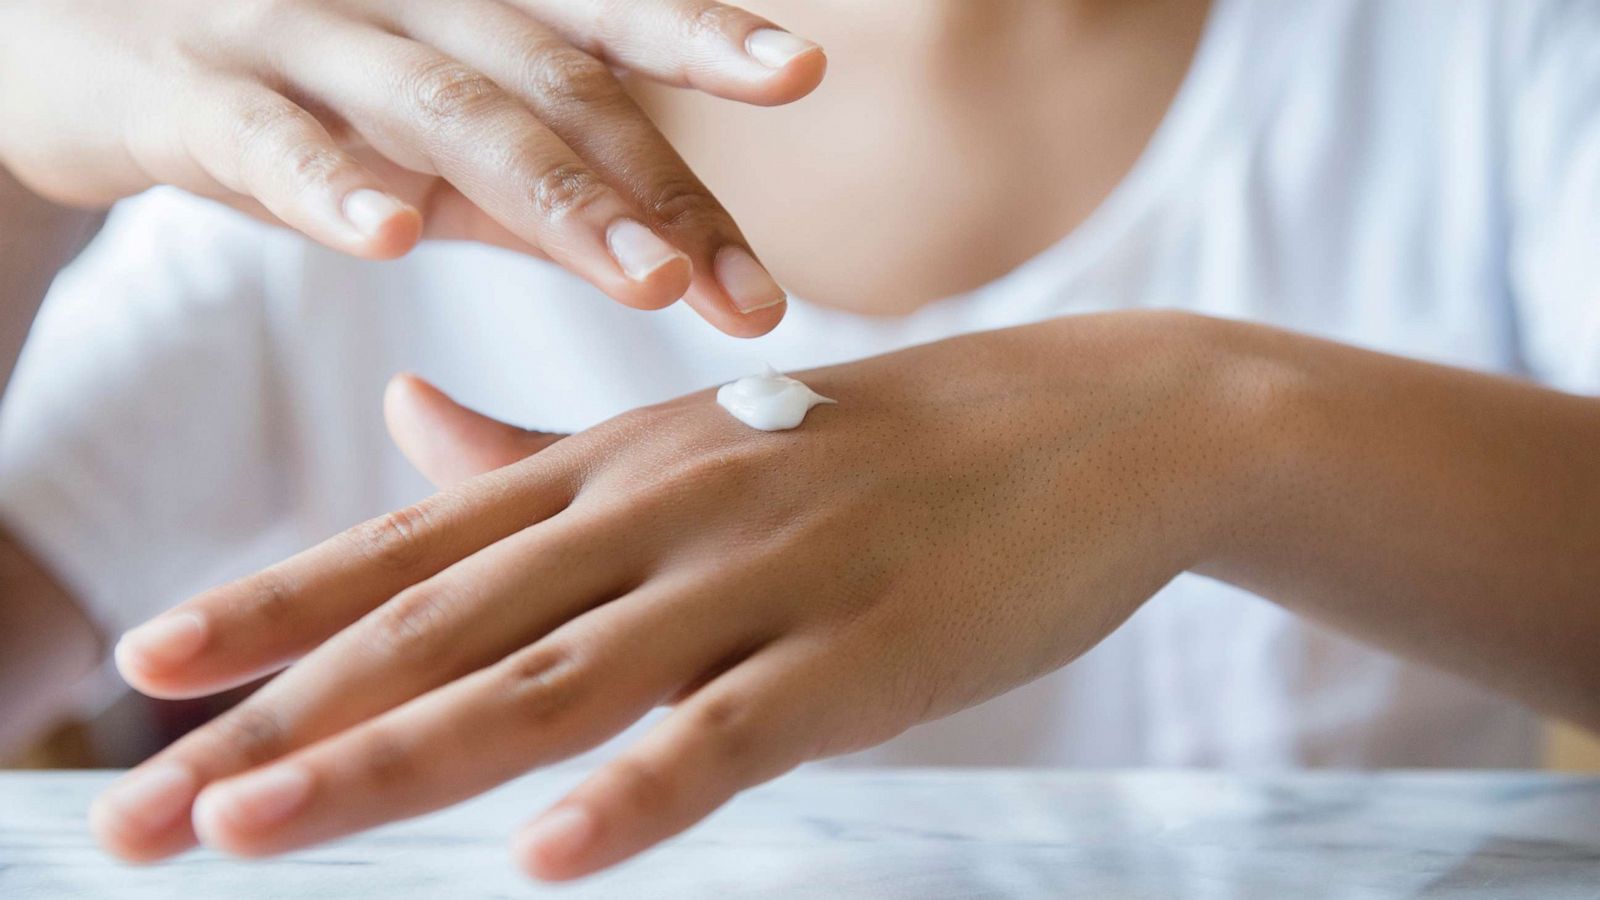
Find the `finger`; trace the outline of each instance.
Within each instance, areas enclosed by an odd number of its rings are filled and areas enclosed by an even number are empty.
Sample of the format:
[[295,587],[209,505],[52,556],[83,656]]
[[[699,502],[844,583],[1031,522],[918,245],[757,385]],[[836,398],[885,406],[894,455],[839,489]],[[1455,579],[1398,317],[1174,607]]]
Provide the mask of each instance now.
[[429,4],[400,5],[395,26],[484,73],[530,109],[608,182],[625,192],[653,229],[690,257],[695,277],[689,298],[699,312],[720,330],[751,338],[771,330],[782,318],[785,293],[757,259],[731,217],[627,93],[606,66],[539,24],[495,0],[466,0],[448,7]]
[[577,469],[573,462],[542,454],[433,496],[413,506],[372,519],[260,573],[203,593],[124,635],[114,653],[120,673],[136,688],[155,697],[197,696],[239,685],[275,671],[398,593],[491,544],[565,508],[577,489]]
[[507,229],[620,302],[639,308],[661,308],[679,299],[687,288],[693,267],[687,257],[642,222],[641,213],[524,107],[485,75],[413,40],[364,26],[326,28],[284,52],[281,72],[297,91],[306,93],[350,123],[378,151],[411,169],[439,174]]
[[139,858],[170,854],[193,844],[188,816],[169,815],[156,824],[120,813],[116,797],[148,792],[146,785],[177,771],[190,790],[163,799],[171,806],[186,806],[205,785],[275,759],[356,724],[501,659],[516,648],[530,644],[587,609],[626,590],[638,570],[620,537],[608,540],[581,519],[559,516],[498,543],[408,589],[338,634],[234,708],[176,742],[118,782],[97,821],[105,843],[121,856]]
[[414,375],[400,374],[390,380],[384,396],[384,412],[390,435],[407,459],[437,486],[444,489],[486,472],[512,464],[553,444],[561,435],[524,430],[473,411],[457,403],[435,387]]
[[685,604],[680,592],[658,583],[582,616],[507,659],[275,763],[205,788],[195,806],[195,827],[208,845],[251,856],[274,853],[426,812],[465,799],[535,767],[557,761],[600,744],[711,668],[745,651],[755,639],[746,622],[733,620],[714,604]]
[[738,7],[706,0],[668,0],[646,3],[595,0],[514,0],[515,4],[560,31],[570,42],[609,62],[669,84],[697,89],[717,96],[762,105],[775,105],[795,101],[814,90],[825,75],[826,59],[820,47]]
[[470,241],[499,247],[547,261],[548,257],[491,217],[447,182],[434,175],[405,168],[370,148],[354,151],[359,160],[388,184],[395,195],[419,209],[423,215],[423,235],[425,239]]
[[[381,180],[340,147],[313,115],[281,95],[256,83],[236,82],[209,86],[206,94],[187,104],[173,104],[184,112],[179,122],[153,124],[164,132],[139,131],[129,139],[152,178],[213,195],[212,183],[257,202],[280,221],[335,249],[367,258],[392,258],[408,252],[419,240],[422,225],[419,211],[390,194]],[[173,140],[181,143],[181,149],[164,146]]]
[[545,880],[569,880],[611,866],[689,828],[743,790],[776,777],[816,756],[831,693],[824,687],[835,675],[804,642],[777,643],[712,681],[689,698],[634,745],[609,762],[514,838],[513,852],[520,866],[531,876]]

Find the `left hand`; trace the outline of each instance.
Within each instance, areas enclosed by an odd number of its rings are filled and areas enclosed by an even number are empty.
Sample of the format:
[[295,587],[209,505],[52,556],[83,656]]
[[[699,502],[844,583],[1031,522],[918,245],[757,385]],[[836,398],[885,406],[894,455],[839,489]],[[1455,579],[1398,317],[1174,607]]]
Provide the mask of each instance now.
[[130,634],[118,649],[122,672],[141,691],[166,698],[210,693],[290,666],[248,700],[145,763],[98,801],[92,818],[102,844],[127,859],[156,859],[203,841],[246,856],[276,853],[439,808],[602,742],[663,703],[675,711],[526,829],[515,844],[520,863],[538,878],[573,878],[618,862],[690,826],[740,791],[809,760],[867,747],[1045,674],[1091,648],[1173,576],[1201,561],[1248,490],[1252,397],[1211,341],[1226,324],[1166,313],[1111,313],[973,335],[800,376],[839,405],[816,408],[797,431],[763,434],[736,422],[704,393],[633,412],[566,439],[520,431],[466,411],[417,381],[399,380],[389,398],[391,429],[410,457],[447,489],[416,506],[367,523],[261,573],[197,597]]

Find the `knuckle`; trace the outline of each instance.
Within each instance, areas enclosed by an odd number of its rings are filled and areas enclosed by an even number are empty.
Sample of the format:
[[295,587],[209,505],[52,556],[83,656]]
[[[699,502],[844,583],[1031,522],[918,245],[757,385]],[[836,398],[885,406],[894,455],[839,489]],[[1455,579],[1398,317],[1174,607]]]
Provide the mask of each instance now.
[[419,504],[391,512],[358,526],[352,534],[361,557],[388,570],[404,572],[412,570],[424,558],[423,537],[429,525],[429,517],[426,508]]
[[359,751],[362,765],[371,781],[379,785],[394,785],[415,783],[418,773],[418,762],[406,745],[392,735],[379,733],[370,736],[365,740]]
[[557,165],[536,176],[528,192],[529,200],[536,214],[549,220],[557,221],[598,202],[609,193],[609,189],[596,173],[580,163],[572,162]]
[[758,731],[756,721],[757,706],[743,696],[725,694],[711,698],[696,707],[691,720],[691,727],[713,756],[724,762],[748,760],[758,748]]
[[235,708],[214,720],[207,728],[212,740],[225,752],[233,755],[248,765],[253,765],[276,756],[285,743],[286,729],[279,717],[260,706],[247,703]]
[[286,100],[278,101],[257,101],[244,104],[233,112],[234,136],[237,145],[248,150],[268,145],[280,145],[284,134],[299,130],[303,114],[299,108]]
[[327,146],[313,143],[302,143],[289,149],[285,168],[295,183],[303,189],[329,184],[345,165],[345,158],[343,154]]
[[295,608],[295,597],[293,588],[280,577],[269,571],[256,577],[248,589],[248,607],[262,622],[270,624],[280,624],[291,618]]
[[566,47],[529,55],[522,81],[534,97],[545,103],[560,106],[592,106],[613,103],[623,96],[620,86],[606,66],[593,57]]
[[748,14],[720,3],[708,2],[701,5],[688,14],[685,24],[690,36],[717,39],[734,32],[748,21]]
[[[294,587],[270,569],[238,584],[238,596],[243,601],[239,607],[264,625],[281,625],[294,616]],[[221,601],[225,590],[228,595],[234,593],[234,588],[222,588],[217,594],[207,594]]]
[[642,759],[621,756],[612,763],[612,776],[625,805],[636,814],[647,816],[664,814],[676,807],[679,793],[673,779],[656,764]]
[[409,92],[417,109],[428,121],[437,126],[448,126],[484,114],[502,103],[502,91],[492,80],[467,66],[452,62],[442,62],[425,65],[412,76]]
[[582,701],[586,686],[579,655],[570,645],[554,642],[544,642],[509,660],[506,675],[508,693],[515,708],[526,724],[536,729],[545,727],[567,716]]
[[656,183],[645,199],[646,208],[653,218],[667,228],[674,229],[695,225],[718,224],[725,218],[719,205],[711,196],[705,186],[691,176],[668,177]]
[[437,668],[449,651],[450,641],[441,639],[446,633],[457,599],[452,592],[430,583],[412,587],[378,609],[371,626],[372,642],[381,656],[405,658],[408,665],[426,669]]

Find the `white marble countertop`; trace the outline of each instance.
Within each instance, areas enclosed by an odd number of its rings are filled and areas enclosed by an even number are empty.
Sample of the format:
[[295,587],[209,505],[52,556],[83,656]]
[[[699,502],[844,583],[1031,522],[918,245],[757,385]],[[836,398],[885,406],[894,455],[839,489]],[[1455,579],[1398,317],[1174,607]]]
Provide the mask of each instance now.
[[152,868],[122,866],[97,853],[86,834],[83,812],[90,797],[113,773],[0,773],[0,898],[194,898],[453,898],[854,898],[1274,898],[1600,898],[1600,780],[1525,773],[1288,774],[1263,777],[1184,772],[915,771],[890,773],[809,770],[750,792],[690,834],[613,872],[560,889],[523,881],[507,859],[505,836],[577,777],[572,771],[539,774],[442,813],[273,861],[247,863],[198,852]]

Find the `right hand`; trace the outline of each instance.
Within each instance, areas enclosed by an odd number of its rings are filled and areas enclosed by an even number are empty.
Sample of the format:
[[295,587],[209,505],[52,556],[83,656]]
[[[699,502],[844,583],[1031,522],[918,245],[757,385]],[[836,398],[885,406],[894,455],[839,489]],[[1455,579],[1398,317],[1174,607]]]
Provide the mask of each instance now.
[[784,294],[756,259],[731,218],[624,91],[612,68],[740,101],[771,106],[799,99],[819,84],[826,62],[818,48],[745,11],[708,0],[455,0],[449,3],[390,0],[12,0],[0,4],[0,163],[28,188],[57,203],[101,208],[157,184],[172,184],[297,229],[332,248],[372,259],[405,254],[422,235],[483,241],[550,258],[630,307],[659,308],[683,297],[714,326],[741,337],[766,333],[782,318]]

